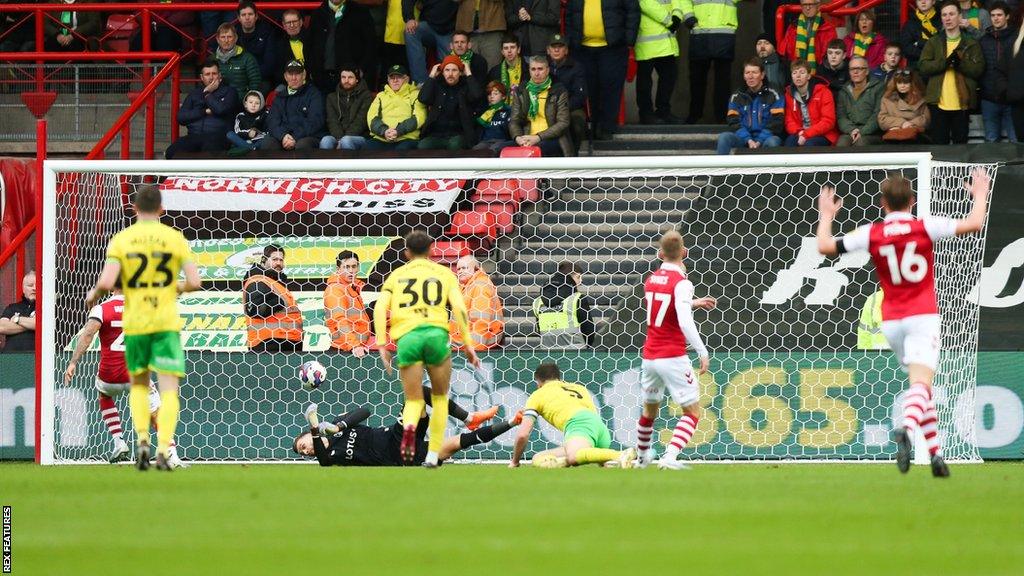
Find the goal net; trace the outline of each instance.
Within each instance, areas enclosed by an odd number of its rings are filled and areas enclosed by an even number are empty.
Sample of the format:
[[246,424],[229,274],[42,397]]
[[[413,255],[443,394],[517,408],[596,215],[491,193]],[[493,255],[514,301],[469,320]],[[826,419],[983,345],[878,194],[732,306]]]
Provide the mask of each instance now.
[[[386,274],[401,263],[401,236],[418,227],[438,239],[434,258],[453,266],[459,256],[473,253],[497,288],[504,322],[503,345],[482,353],[482,370],[468,368],[462,355],[455,355],[451,397],[470,411],[500,405],[499,419],[520,410],[535,387],[532,376],[539,362],[557,361],[565,379],[588,386],[617,446],[633,446],[639,410],[640,349],[646,328],[642,281],[658,265],[656,241],[668,228],[681,231],[689,248],[686,264],[698,294],[717,297],[717,309],[694,311],[698,327],[712,354],[711,371],[700,378],[704,416],[683,457],[698,460],[891,460],[895,451],[889,435],[899,415],[905,376],[877,333],[877,284],[866,253],[824,258],[815,251],[816,198],[822,185],[834,185],[845,201],[836,234],[880,217],[878,185],[892,170],[915,181],[918,213],[963,218],[972,204],[964,183],[975,165],[932,162],[927,153],[647,158],[369,160],[365,161],[47,161],[45,170],[44,373],[41,428],[44,463],[102,462],[113,444],[97,404],[98,343],[94,342],[67,384],[63,375],[87,314],[83,297],[102,267],[107,240],[132,222],[131,195],[141,184],[156,183],[164,190],[165,222],[180,229],[191,244],[204,281],[203,290],[179,298],[187,365],[177,442],[183,458],[192,461],[299,461],[290,446],[304,427],[303,408],[313,400],[324,417],[364,406],[373,412],[368,425],[387,426],[401,414],[402,392],[396,376],[386,376],[376,353],[362,358],[332,350],[322,293],[341,249],[359,254],[364,303],[371,307]],[[967,296],[980,277],[984,233],[939,241],[936,252],[937,289],[943,318],[941,359],[935,386],[941,434],[948,457],[955,461],[979,460],[974,431],[978,306]],[[271,242],[285,248],[287,284],[303,315],[304,351],[291,353],[248,352],[241,292],[243,278]],[[564,261],[582,270],[581,292],[589,302],[588,346],[552,346],[540,337],[533,306]],[[496,461],[509,459],[514,432],[456,456],[465,460]],[[328,382],[315,392],[302,389],[296,371],[306,359],[317,359],[328,368]],[[670,403],[656,423],[656,448],[662,450],[681,411]],[[560,432],[542,422],[526,455],[560,442]],[[128,442],[133,437],[126,397],[115,398]],[[994,178],[996,165],[980,165]]]

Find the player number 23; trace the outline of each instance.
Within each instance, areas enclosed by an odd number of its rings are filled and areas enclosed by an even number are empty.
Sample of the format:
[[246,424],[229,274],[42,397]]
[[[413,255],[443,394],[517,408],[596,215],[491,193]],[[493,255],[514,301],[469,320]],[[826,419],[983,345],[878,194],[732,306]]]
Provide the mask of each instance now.
[[[140,252],[126,253],[127,260],[138,261],[139,263],[134,272],[127,282],[127,288],[162,288],[170,285],[174,281],[174,276],[168,266],[173,254],[165,252],[154,252],[148,255]],[[153,282],[140,281],[142,276],[151,263],[154,263],[156,273],[163,277],[157,276]]]
[[926,275],[928,268],[927,259],[916,252],[916,242],[911,241],[906,244],[901,255],[897,257],[896,247],[890,244],[879,246],[879,252],[886,260],[893,285],[899,285],[905,280],[911,283],[920,282]]

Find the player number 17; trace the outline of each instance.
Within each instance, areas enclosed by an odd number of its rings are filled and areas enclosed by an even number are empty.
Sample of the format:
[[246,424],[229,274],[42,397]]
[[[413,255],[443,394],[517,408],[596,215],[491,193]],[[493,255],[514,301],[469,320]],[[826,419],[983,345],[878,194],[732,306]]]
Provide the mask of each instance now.
[[[647,310],[647,320],[649,326],[657,327],[661,327],[671,301],[671,294],[646,292]],[[658,302],[658,309],[655,316],[653,308],[654,302]]]

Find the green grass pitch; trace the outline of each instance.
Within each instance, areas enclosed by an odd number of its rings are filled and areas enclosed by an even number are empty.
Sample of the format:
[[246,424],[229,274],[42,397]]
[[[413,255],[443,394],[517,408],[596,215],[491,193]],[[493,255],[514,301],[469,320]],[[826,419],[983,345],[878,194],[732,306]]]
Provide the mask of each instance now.
[[241,574],[360,575],[651,574],[900,574],[1023,574],[1024,566],[1024,463],[954,464],[950,480],[933,480],[927,467],[915,467],[904,477],[891,465],[698,465],[687,471],[578,469],[550,470],[496,466],[450,465],[435,471],[420,469],[349,469],[288,465],[200,465],[168,474],[151,470],[143,474],[125,466],[40,467],[32,464],[0,464],[0,503],[12,506],[12,574],[79,575]]

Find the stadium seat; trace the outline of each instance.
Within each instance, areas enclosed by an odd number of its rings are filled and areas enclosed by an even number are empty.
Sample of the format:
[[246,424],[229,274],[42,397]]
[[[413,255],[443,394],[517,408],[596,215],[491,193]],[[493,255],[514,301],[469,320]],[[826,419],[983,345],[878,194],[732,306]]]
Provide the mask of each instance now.
[[518,202],[481,202],[474,205],[474,212],[491,214],[494,216],[497,233],[502,235],[509,234],[515,230],[515,215],[518,211]]
[[130,38],[139,30],[139,24],[134,15],[130,14],[112,14],[107,18],[106,27],[107,32],[106,36],[105,47],[111,50],[119,52],[130,52]]
[[453,214],[451,226],[448,232],[448,236],[462,240],[467,243],[474,252],[481,250],[490,250],[497,238],[496,216],[492,212],[459,211]]
[[512,201],[516,202],[520,201],[520,179],[500,179],[498,180],[482,180],[478,182],[473,193],[469,199],[475,202],[507,202]]
[[442,240],[434,243],[433,250],[433,259],[440,264],[450,266],[454,266],[455,262],[462,256],[469,255],[473,252],[469,243],[465,241],[455,240]]
[[[541,194],[535,179],[520,179],[518,187],[518,195],[517,199],[521,202],[536,202],[540,200]],[[520,147],[516,146],[503,148],[499,157],[505,158],[524,157],[541,157],[541,151],[539,147]]]

